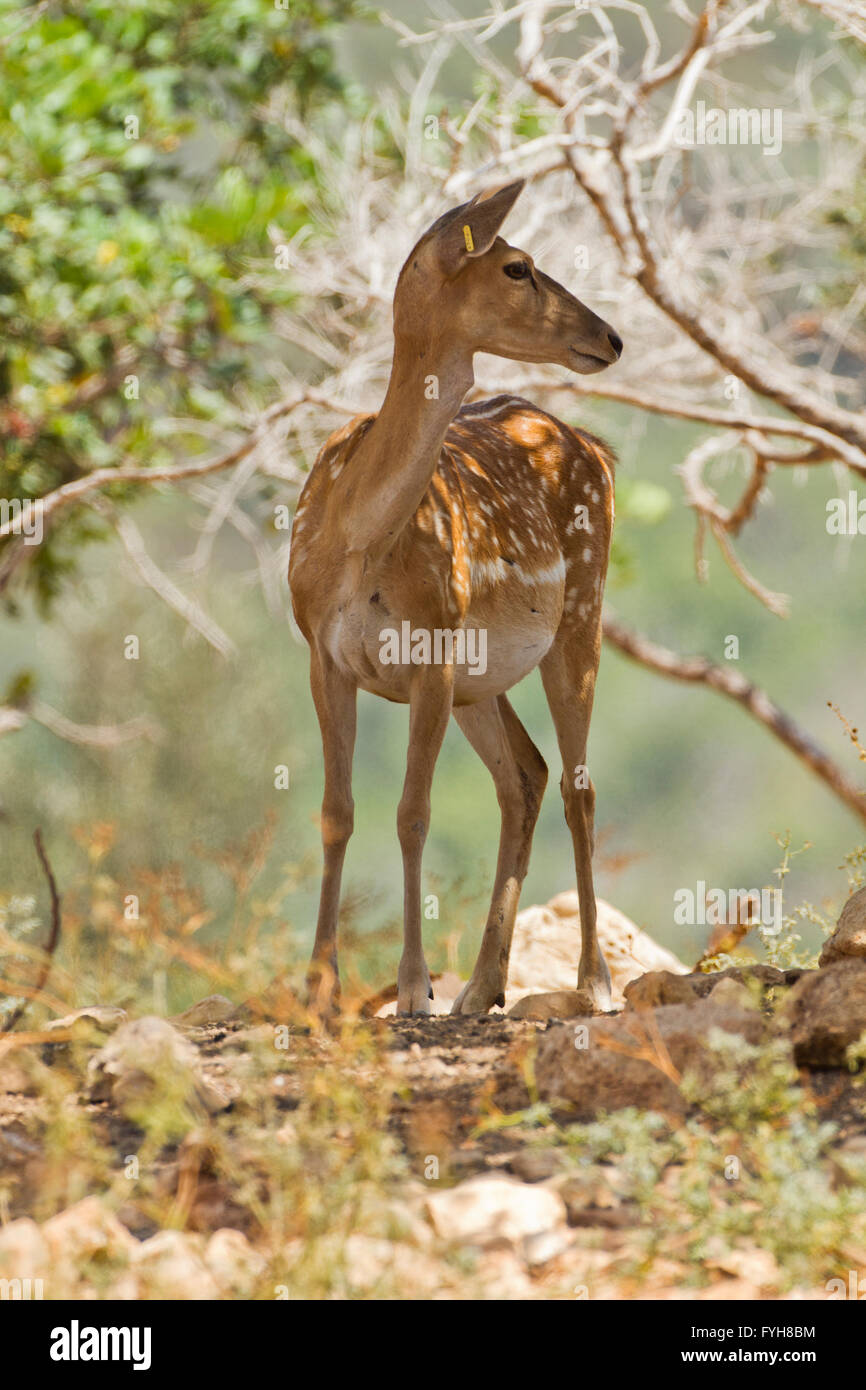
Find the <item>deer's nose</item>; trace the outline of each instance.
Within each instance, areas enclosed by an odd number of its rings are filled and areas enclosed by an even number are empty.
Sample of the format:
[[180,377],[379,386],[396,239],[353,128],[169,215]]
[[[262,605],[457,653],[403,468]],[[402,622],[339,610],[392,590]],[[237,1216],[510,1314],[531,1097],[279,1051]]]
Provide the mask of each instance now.
[[621,354],[623,349],[623,344],[622,340],[616,332],[612,330],[608,330],[608,340],[618,358]]

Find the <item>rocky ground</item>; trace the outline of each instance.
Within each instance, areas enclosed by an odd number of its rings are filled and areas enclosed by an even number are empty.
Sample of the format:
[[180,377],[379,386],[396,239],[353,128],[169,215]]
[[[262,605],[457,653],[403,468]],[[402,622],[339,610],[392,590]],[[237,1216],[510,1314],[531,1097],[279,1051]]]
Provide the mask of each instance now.
[[532,995],[515,1016],[357,1019],[334,1033],[258,1020],[215,995],[176,1019],[127,1019],[120,1010],[88,1009],[0,1055],[0,1279],[43,1280],[44,1297],[665,1298],[827,1298],[833,1278],[866,1277],[866,1108],[858,1065],[866,1026],[866,888],[851,897],[815,971],[739,967],[708,974],[648,969],[625,984],[621,1013],[586,1017],[576,990]]

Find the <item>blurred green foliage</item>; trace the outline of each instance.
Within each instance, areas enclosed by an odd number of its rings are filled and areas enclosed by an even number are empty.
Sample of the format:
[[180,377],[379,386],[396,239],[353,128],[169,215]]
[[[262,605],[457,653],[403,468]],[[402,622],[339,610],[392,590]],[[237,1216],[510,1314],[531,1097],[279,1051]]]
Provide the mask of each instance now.
[[[290,237],[307,219],[307,196],[317,177],[315,165],[283,115],[305,115],[342,95],[328,37],[334,24],[353,12],[353,0],[294,0],[279,9],[272,0],[126,0],[121,4],[82,0],[22,10],[15,0],[0,0],[0,447],[0,497],[37,497],[99,466],[164,464],[203,447],[198,435],[177,433],[177,416],[229,422],[238,413],[237,382],[254,398],[269,376],[260,350],[272,315],[290,295],[277,287],[267,298],[244,277],[251,260],[269,254],[269,230]],[[80,542],[99,532],[92,519],[70,514],[26,569],[43,602],[54,596]]]

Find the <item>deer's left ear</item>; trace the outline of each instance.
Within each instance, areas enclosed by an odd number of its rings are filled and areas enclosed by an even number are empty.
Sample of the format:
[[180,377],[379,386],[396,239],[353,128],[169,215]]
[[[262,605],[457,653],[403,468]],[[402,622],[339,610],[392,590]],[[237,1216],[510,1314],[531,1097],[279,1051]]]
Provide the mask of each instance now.
[[505,186],[480,193],[469,202],[454,211],[440,235],[439,256],[444,270],[449,274],[456,274],[466,259],[483,255],[491,248],[507,216],[524,187],[525,180],[519,180]]

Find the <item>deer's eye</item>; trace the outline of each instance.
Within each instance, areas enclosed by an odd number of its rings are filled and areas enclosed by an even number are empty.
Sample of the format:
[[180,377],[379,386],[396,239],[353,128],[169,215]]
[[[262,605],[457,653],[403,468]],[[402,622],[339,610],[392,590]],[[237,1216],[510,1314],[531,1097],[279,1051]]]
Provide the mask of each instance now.
[[521,261],[507,264],[503,267],[504,273],[513,279],[518,280],[526,278],[529,273],[529,267],[526,261]]

